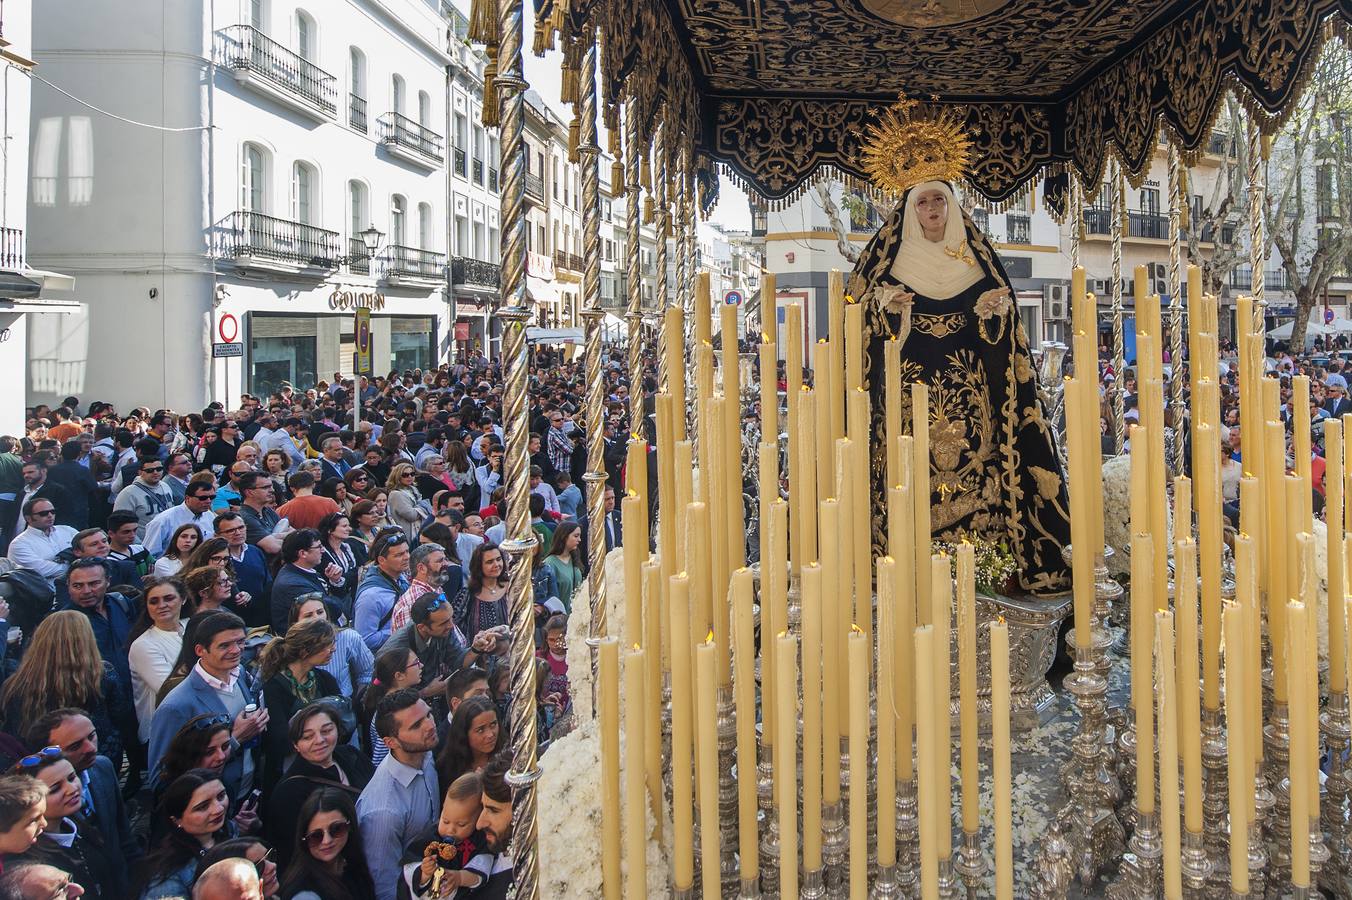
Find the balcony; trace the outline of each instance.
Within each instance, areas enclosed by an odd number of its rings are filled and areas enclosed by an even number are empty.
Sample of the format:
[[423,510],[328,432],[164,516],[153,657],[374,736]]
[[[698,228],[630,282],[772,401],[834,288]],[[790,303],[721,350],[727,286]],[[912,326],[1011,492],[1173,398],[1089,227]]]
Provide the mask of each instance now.
[[363,133],[368,133],[367,100],[354,94],[349,94],[349,123],[352,128]]
[[451,261],[451,279],[453,286],[473,292],[496,295],[500,282],[500,266],[490,262],[464,257],[454,257]]
[[444,254],[400,245],[390,245],[380,254],[381,274],[388,281],[395,283],[440,283],[445,269],[446,258]]
[[340,236],[335,232],[304,223],[281,219],[256,212],[241,210],[230,214],[218,226],[221,256],[233,260],[242,268],[256,268],[289,274],[322,277],[337,268],[342,257]]
[[524,179],[524,192],[526,199],[533,200],[537,203],[542,203],[544,199],[543,181],[541,177],[527,172]]
[[362,238],[349,238],[348,245],[347,267],[352,274],[370,275],[370,252]]
[[[1290,289],[1288,274],[1285,269],[1266,269],[1264,275],[1264,284],[1265,290],[1285,291]],[[1230,271],[1229,286],[1233,289],[1245,291],[1253,289],[1252,267],[1242,267]]]
[[466,177],[466,151],[457,147],[452,149],[452,165],[454,174],[462,177]]
[[237,25],[224,29],[221,38],[221,64],[232,72],[237,82],[261,93],[317,122],[332,121],[336,116],[337,78],[333,75],[249,25]]
[[488,184],[489,190],[495,193],[499,191],[499,170],[491,166],[488,171]]
[[1233,156],[1236,154],[1232,143],[1233,139],[1231,135],[1226,133],[1213,133],[1208,139],[1206,146],[1206,152],[1210,154]]
[[1010,244],[1030,245],[1032,241],[1031,236],[1031,217],[1028,213],[1008,212],[1006,216],[1006,242]]
[[437,169],[445,163],[443,137],[415,121],[397,112],[387,112],[377,119],[380,129],[380,141],[390,155],[430,171]]
[[482,185],[484,182],[484,167],[483,160],[477,158],[472,160],[471,170],[472,176],[472,180],[476,183]]
[[[1153,239],[1164,240],[1169,238],[1168,215],[1153,211],[1128,210],[1126,226],[1123,231],[1123,239]],[[1083,211],[1086,234],[1091,236],[1112,234],[1112,211],[1102,207],[1088,207]]]
[[582,272],[585,264],[583,258],[576,254],[572,254],[556,250],[554,254],[554,262],[556,269],[566,269],[577,272]]
[[0,228],[0,270],[23,271],[26,267],[24,233],[22,229],[12,228]]

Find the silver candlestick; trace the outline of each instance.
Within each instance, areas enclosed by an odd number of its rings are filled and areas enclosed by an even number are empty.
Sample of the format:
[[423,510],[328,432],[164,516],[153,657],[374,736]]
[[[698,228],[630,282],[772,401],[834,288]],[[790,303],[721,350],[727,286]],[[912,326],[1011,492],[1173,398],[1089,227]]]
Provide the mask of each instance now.
[[1182,836],[1181,861],[1180,865],[1185,896],[1196,898],[1202,898],[1207,882],[1213,871],[1213,862],[1206,851],[1203,832],[1190,832],[1185,829]]
[[953,859],[951,858],[940,859],[938,863],[938,893],[940,900],[959,900],[960,895],[954,871]]
[[1325,740],[1331,761],[1330,772],[1325,784],[1327,795],[1321,807],[1322,828],[1326,833],[1331,858],[1321,871],[1321,883],[1335,893],[1345,892],[1348,879],[1352,874],[1348,860],[1346,804],[1349,791],[1348,773],[1344,762],[1352,737],[1352,726],[1350,728],[1348,694],[1344,692],[1330,693],[1328,704],[1320,717],[1320,728]]
[[1289,781],[1287,777],[1290,739],[1288,710],[1286,704],[1274,701],[1268,725],[1264,726],[1263,735],[1267,781],[1271,785],[1275,802],[1268,820],[1269,861],[1271,872],[1270,883],[1274,885],[1289,883],[1291,866],[1290,847],[1291,835]]
[[917,783],[914,777],[908,780],[898,782],[895,809],[897,825],[897,883],[902,896],[910,898],[918,895],[919,885],[918,862],[918,843],[919,833]]
[[[799,900],[823,900],[828,896],[825,881],[825,869],[825,867],[804,871],[800,891]],[[790,900],[790,898],[781,898],[781,900]]]
[[717,733],[719,769],[718,778],[718,801],[720,840],[720,883],[724,896],[735,896],[739,888],[740,872],[736,852],[738,845],[738,802],[737,783],[734,773],[736,746],[736,723],[731,686],[719,686],[717,696]]
[[[822,816],[823,840],[822,848],[825,888],[831,896],[835,896],[849,882],[846,867],[849,840],[847,823],[844,814],[844,803],[839,801],[824,806]],[[843,760],[841,769],[842,777],[847,769]]]
[[[1204,779],[1202,847],[1210,870],[1205,877],[1211,896],[1219,895],[1228,889],[1228,828],[1226,822],[1229,804],[1228,781],[1228,757],[1225,731],[1220,710],[1203,707],[1201,714],[1201,751]],[[1185,879],[1187,870],[1185,859]]]
[[967,900],[976,900],[978,893],[987,870],[981,851],[979,832],[963,830],[961,846],[958,850],[953,868],[963,884]]
[[1162,847],[1158,813],[1138,811],[1135,828],[1120,866],[1117,880],[1109,887],[1108,896],[1114,900],[1152,900],[1160,894],[1161,884]]
[[[757,771],[757,790],[758,806],[763,823],[762,836],[759,845],[759,853],[762,889],[770,896],[778,895],[780,885],[778,868],[780,859],[779,832],[779,818],[774,800],[772,750],[762,738],[759,747]],[[757,728],[763,729],[763,723]]]

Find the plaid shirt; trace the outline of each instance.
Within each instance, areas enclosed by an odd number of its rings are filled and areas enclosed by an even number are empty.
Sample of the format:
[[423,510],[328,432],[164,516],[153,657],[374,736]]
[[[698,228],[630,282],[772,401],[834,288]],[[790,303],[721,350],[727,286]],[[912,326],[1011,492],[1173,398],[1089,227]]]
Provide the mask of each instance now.
[[399,597],[394,606],[390,622],[391,634],[399,630],[409,623],[412,605],[425,594],[438,592],[437,588],[415,579],[404,593]]

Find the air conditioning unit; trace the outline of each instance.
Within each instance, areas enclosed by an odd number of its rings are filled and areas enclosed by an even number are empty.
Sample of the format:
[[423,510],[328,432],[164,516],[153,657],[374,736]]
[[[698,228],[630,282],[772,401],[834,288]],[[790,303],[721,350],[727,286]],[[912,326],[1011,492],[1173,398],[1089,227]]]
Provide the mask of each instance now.
[[1150,263],[1148,269],[1150,281],[1150,292],[1162,296],[1166,296],[1169,294],[1168,283],[1168,268],[1166,264],[1160,263]]
[[1095,294],[1100,302],[1110,299],[1111,293],[1111,279],[1089,279],[1087,283],[1087,290]]
[[1062,283],[1050,283],[1043,286],[1045,316],[1050,321],[1064,321],[1067,317],[1067,286]]

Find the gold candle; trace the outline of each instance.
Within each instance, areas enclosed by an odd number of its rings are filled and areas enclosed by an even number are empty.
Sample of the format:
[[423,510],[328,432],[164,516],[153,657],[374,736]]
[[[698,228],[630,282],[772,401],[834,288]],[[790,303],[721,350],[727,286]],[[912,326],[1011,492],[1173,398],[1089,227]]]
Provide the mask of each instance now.
[[[1131,630],[1131,658],[1132,702],[1135,713],[1136,735],[1136,808],[1139,813],[1152,814],[1155,808],[1154,767],[1154,749],[1152,636],[1148,626]],[[1132,579],[1132,622],[1150,623],[1155,610],[1153,584],[1153,542],[1150,535],[1137,532],[1132,535],[1131,559]]]
[[830,405],[831,411],[830,432],[833,439],[843,436],[845,432],[844,400],[846,385],[845,353],[846,347],[845,326],[844,279],[840,270],[831,269],[828,280],[829,337],[831,382]]
[[[691,558],[689,554],[694,554],[694,547],[688,544],[688,519],[685,527],[677,527],[673,521],[673,528],[676,534],[676,553],[672,564],[678,568],[684,568],[683,562]],[[693,445],[690,441],[680,441],[675,446],[674,452],[675,472],[694,472]],[[693,492],[694,488],[693,479],[682,476],[675,484],[675,505],[677,509],[686,509],[695,500]],[[675,417],[680,419],[680,413],[673,410]]]
[[599,641],[599,720],[601,747],[602,790],[601,803],[602,833],[602,878],[603,896],[609,900],[621,897],[620,777],[619,718],[619,677],[618,640],[612,636]]
[[[778,468],[779,452],[776,444],[763,441],[757,447],[759,498],[759,516],[761,522],[768,522],[770,505],[779,496],[779,473]],[[802,522],[798,511],[801,504],[801,495],[796,480],[791,486],[789,502],[791,514],[795,523]],[[760,559],[769,559],[769,529],[761,527],[759,531],[759,539]],[[765,635],[765,640],[771,640],[774,632]],[[790,468],[792,474],[795,468],[791,463]],[[795,565],[800,561],[795,557]]]
[[[1209,421],[1194,425],[1196,487],[1201,594],[1203,702],[1209,710],[1218,710],[1220,703],[1219,681],[1221,580],[1222,522],[1220,472],[1220,445],[1218,428]],[[1206,393],[1215,394],[1215,382],[1205,381]]]
[[[711,640],[696,646],[696,666],[697,708],[700,739],[696,744],[700,763],[697,774],[700,821],[704,823],[717,823],[719,814],[718,803],[718,752],[716,736],[717,678],[717,649]],[[703,826],[700,830],[702,891],[704,897],[720,897],[720,828]]]
[[1156,611],[1154,622],[1154,635],[1160,686],[1158,695],[1159,715],[1160,797],[1163,852],[1164,897],[1182,899],[1180,825],[1179,820],[1177,706],[1178,685],[1174,678],[1174,641],[1172,615],[1169,611]]
[[629,900],[640,900],[646,896],[646,849],[648,833],[645,780],[646,770],[646,735],[647,725],[645,680],[648,654],[637,646],[625,656],[624,669],[625,695],[625,784],[625,851],[628,863],[625,897]]
[[687,400],[687,391],[685,361],[684,312],[680,306],[667,307],[664,320],[664,324],[667,330],[667,355],[668,393],[674,400],[679,414],[673,417],[674,426],[673,441],[684,441],[687,437],[686,423],[684,412]]
[[759,346],[760,420],[763,440],[766,436],[776,440],[780,431],[779,422],[779,413],[776,345],[766,339]]
[[1074,379],[1066,378],[1064,386],[1069,454],[1072,551],[1072,579],[1074,610],[1074,633],[1076,648],[1090,650],[1092,643],[1092,612],[1094,601],[1094,548],[1090,539],[1092,507],[1089,501],[1089,479],[1097,477],[1099,454],[1095,453],[1092,461],[1089,456],[1092,448],[1085,446],[1085,430],[1079,427],[1080,420],[1086,413],[1083,407],[1083,397]]
[[1327,527],[1328,595],[1329,670],[1330,694],[1341,694],[1346,692],[1346,626],[1344,604],[1336,601],[1345,596],[1346,581],[1343,525],[1344,521],[1343,468],[1343,436],[1342,421],[1330,419],[1324,423],[1324,432],[1326,465],[1324,482],[1326,503],[1325,518]]
[[951,743],[951,665],[953,582],[949,559],[945,554],[932,554],[931,559],[931,577],[935,641],[936,639],[934,678],[935,706],[938,723],[936,761],[939,792],[939,858],[945,860],[951,857],[952,842],[951,813]]
[[[796,725],[797,715],[796,690],[786,689],[778,693],[779,705],[774,755],[780,835],[780,881],[782,896],[791,897],[798,895],[797,817]],[[797,685],[797,643],[792,636],[780,635],[776,650],[777,680],[784,686]],[[714,870],[716,880],[718,871],[715,863]],[[717,821],[716,816],[708,821]]]
[[1268,471],[1262,481],[1267,491],[1268,566],[1269,580],[1267,593],[1269,630],[1273,665],[1273,701],[1284,705],[1288,700],[1286,654],[1286,626],[1285,621],[1286,601],[1291,598],[1287,577],[1288,552],[1286,546],[1288,524],[1286,520],[1284,428],[1280,422],[1269,421],[1265,423],[1266,446]]
[[630,494],[621,503],[624,546],[622,550],[625,576],[624,602],[625,606],[625,641],[631,645],[641,645],[644,641],[643,633],[642,582],[641,567],[643,562],[641,548],[646,548],[646,535],[639,535],[639,529],[642,525],[641,498]]
[[817,454],[816,413],[814,395],[811,390],[803,390],[799,403],[800,486],[798,492],[801,496],[801,524],[794,526],[799,528],[798,547],[801,558],[799,566],[818,559],[817,531],[818,487],[818,467],[827,467]]
[[[625,484],[626,493],[631,493],[640,498],[642,502],[642,511],[645,534],[648,521],[648,511],[650,507],[648,457],[649,446],[645,438],[632,434],[626,445]],[[648,552],[648,541],[641,542],[642,561],[646,560]]]
[[[736,755],[738,773],[756,771],[756,704],[753,576],[750,569],[740,568],[732,575],[731,588],[735,625],[733,637],[736,669],[734,682],[737,738]],[[758,803],[755,778],[750,777],[738,778],[738,826],[740,877],[744,882],[758,878],[758,842],[757,825]]]
[[710,629],[712,622],[711,565],[709,539],[709,518],[707,505],[701,501],[687,505],[687,547],[691,550],[690,587],[693,600],[690,627],[685,636],[693,643]]
[[849,891],[851,900],[867,900],[868,854],[868,804],[869,682],[868,637],[855,627],[847,638],[850,691],[849,714],[850,789],[849,808]]
[[[910,538],[913,521],[910,512],[908,482],[891,490],[892,502],[906,512],[894,518],[898,525],[897,546],[906,549],[895,556],[893,599],[895,610],[895,624],[894,628],[896,657],[893,693],[898,713],[896,758],[898,767],[897,774],[902,781],[910,781],[914,776],[912,750],[913,733],[916,719],[915,702],[917,679],[912,637],[916,626],[915,605],[915,590],[916,576]],[[903,479],[910,469],[903,461]]]
[[814,348],[814,385],[815,413],[817,428],[815,435],[817,451],[817,491],[819,499],[835,496],[834,441],[830,428],[831,416],[830,399],[833,391],[830,368],[830,345],[820,341]]
[[997,900],[1013,900],[1012,815],[1012,786],[1010,736],[1010,691],[1008,626],[1001,617],[990,625],[990,644],[992,691],[993,798],[995,821],[995,880]]
[[[762,563],[762,572],[768,571],[768,582],[763,580],[762,584],[769,587],[768,599],[762,599],[762,617],[768,615],[775,628],[785,632],[788,626],[788,570],[785,556],[788,545],[788,506],[783,500],[775,500],[771,505],[768,522],[771,535],[769,565]],[[773,671],[768,679],[763,678],[766,662],[762,660],[762,693],[769,689],[771,700],[777,701],[776,693],[779,689]],[[768,643],[769,654],[767,659],[774,664],[775,643],[772,638]],[[773,716],[777,714],[777,710],[771,710],[771,725],[777,729],[777,723],[773,722]],[[762,704],[763,715],[766,701],[763,697]]]
[[913,534],[915,567],[917,574],[916,612],[919,625],[933,623],[930,580],[923,574],[928,572],[932,545],[931,514],[929,409],[927,384],[913,382],[911,386],[913,445],[911,484],[914,519]]
[[[878,619],[875,685],[877,708],[876,810],[887,810],[893,807],[896,795],[896,754],[897,732],[900,720],[895,694],[896,678],[895,652],[899,644],[897,637],[894,589],[897,577],[895,560],[888,555],[877,560]],[[877,857],[879,867],[890,867],[896,865],[896,816],[879,814],[877,821]],[[906,752],[909,757],[909,739]]]
[[960,722],[960,758],[962,817],[963,832],[974,833],[979,829],[979,787],[978,753],[976,623],[974,567],[974,547],[965,541],[957,546],[959,681]]
[[693,712],[694,693],[692,647],[690,636],[690,586],[688,576],[683,572],[671,578],[670,589],[672,664],[672,722],[671,731],[672,815],[674,850],[673,885],[679,892],[693,889],[694,871],[693,831],[694,827],[693,792],[694,737]]
[[1189,833],[1200,834],[1202,829],[1202,801],[1201,720],[1198,675],[1197,545],[1188,537],[1175,543],[1175,591],[1177,614],[1176,632],[1177,644],[1176,666],[1178,690],[1175,696],[1178,702],[1174,712],[1179,724],[1185,805],[1184,826]]
[[[939,832],[949,829],[948,819],[942,820],[938,802],[940,793],[945,791],[949,782],[947,766],[941,764],[939,756],[939,732],[947,729],[936,708],[936,692],[922,689],[917,692],[917,727],[919,830],[919,844],[921,863],[921,886],[923,900],[938,900]],[[932,672],[936,666],[935,637],[932,626],[919,626],[914,633],[915,651],[918,672]]]
[[[871,438],[869,431],[869,395],[862,389],[855,389],[848,397],[848,406],[853,457],[850,468],[850,478],[843,487],[853,493],[850,523],[854,594],[853,621],[871,640],[873,628],[873,607],[871,513],[869,451]],[[849,308],[858,308],[857,303]]]
[[1239,738],[1249,732],[1245,719],[1247,702],[1244,696],[1245,677],[1243,608],[1235,603],[1228,603],[1224,612],[1226,684],[1227,688],[1225,699],[1227,722],[1230,738],[1227,742],[1228,805],[1231,823],[1229,848],[1232,893],[1242,896],[1249,893],[1248,852],[1248,802],[1253,793],[1252,774],[1245,759],[1247,740]]
[[697,273],[693,310],[695,325],[694,339],[697,346],[710,343],[712,339],[712,316],[710,292],[710,272],[701,271]]
[[[848,437],[836,440],[836,495],[839,506],[839,526],[841,530],[837,538],[836,593],[834,623],[829,626],[828,635],[836,646],[837,658],[843,669],[847,664],[846,640],[853,617],[854,578],[853,549],[851,530],[854,519],[854,493],[850,488],[853,475],[854,444]],[[841,708],[841,716],[848,716],[848,680],[842,677],[838,682],[839,693],[837,700]]]
[[655,651],[669,638],[670,610],[663,604],[661,566],[660,559],[651,558],[642,567],[644,601],[647,612],[645,619],[645,644],[648,649],[644,656],[646,698],[643,706],[645,727],[644,754],[649,803],[654,815],[654,835],[661,843],[663,817],[662,806],[664,794],[661,728],[663,669],[661,654]]
[[[660,392],[655,399],[658,450],[657,454],[658,482],[657,486],[658,504],[661,510],[682,509],[676,500],[675,477],[675,444],[673,438],[673,401],[669,395]],[[678,544],[682,530],[676,527],[675,520],[679,516],[660,514],[657,520],[659,562],[661,566],[661,584],[664,588],[676,571],[675,561],[678,557]],[[664,671],[670,669],[670,649],[665,626],[662,631],[661,662]]]
[[822,715],[823,781],[823,803],[830,805],[840,801],[840,700],[842,696],[840,646],[836,639],[840,602],[838,583],[838,541],[840,526],[839,503],[833,499],[819,503],[819,548],[824,592],[830,591],[833,596],[829,599],[823,592],[822,681],[823,711]]
[[1294,530],[1313,533],[1311,508],[1313,485],[1311,467],[1311,436],[1309,424],[1310,384],[1308,375],[1297,375],[1292,380],[1292,398],[1291,405],[1293,425],[1292,432],[1292,448],[1296,475],[1304,482],[1305,490],[1302,495],[1301,516],[1299,523],[1293,526]]
[[848,302],[844,310],[845,338],[845,387],[848,392],[862,388],[862,364],[864,352],[862,334],[863,308],[861,304],[854,302]]
[[885,373],[885,424],[887,473],[888,485],[898,484],[899,476],[899,447],[901,407],[900,352],[900,343],[893,337],[884,345]]
[[822,801],[822,657],[823,575],[821,566],[814,562],[803,565],[801,582],[802,600],[802,644],[803,760],[802,767],[803,789],[802,817],[803,821],[803,863],[805,871],[816,871],[822,867],[822,830],[821,823]]

